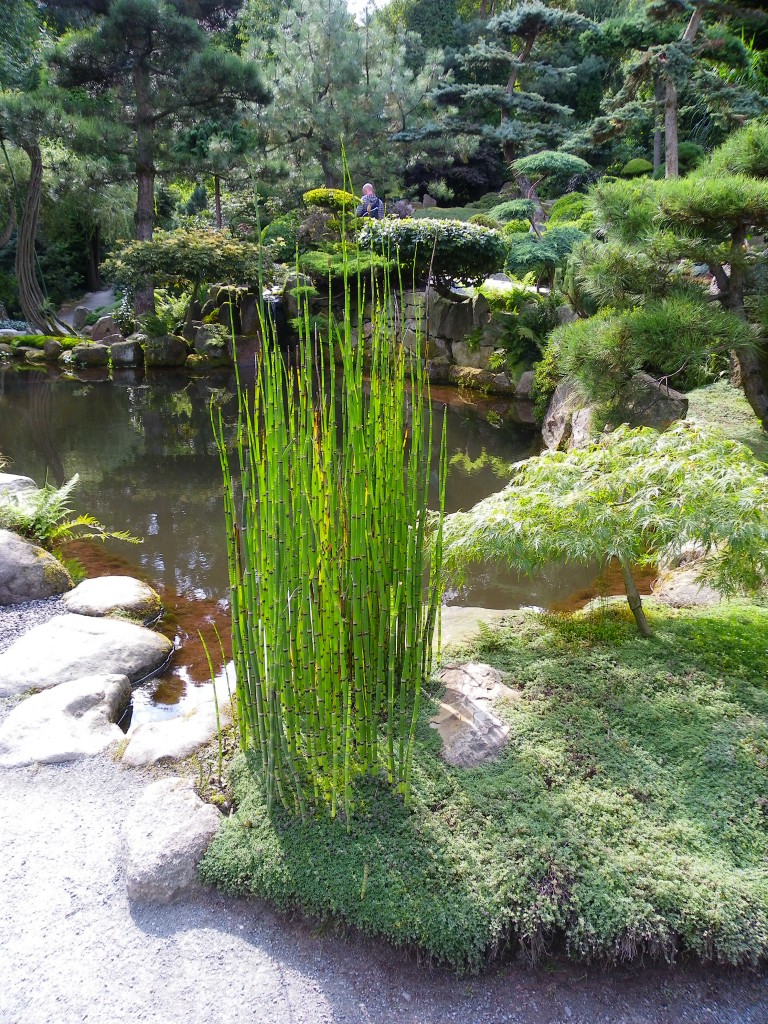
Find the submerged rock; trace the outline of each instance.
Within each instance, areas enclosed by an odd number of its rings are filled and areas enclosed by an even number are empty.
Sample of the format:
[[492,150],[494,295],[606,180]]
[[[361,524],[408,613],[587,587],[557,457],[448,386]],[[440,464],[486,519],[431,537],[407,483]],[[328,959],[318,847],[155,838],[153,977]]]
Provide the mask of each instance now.
[[210,804],[206,804],[194,793],[192,780],[172,777],[156,781],[147,786],[128,815],[124,827],[124,871],[128,898],[134,902],[166,904],[183,897],[200,887],[196,868],[222,821],[220,813]]
[[55,618],[29,631],[0,655],[0,696],[7,696],[33,689],[45,689],[92,674],[125,674],[133,684],[155,673],[168,661],[174,646],[166,637],[142,626],[118,620],[71,614],[66,614]]
[[64,605],[67,611],[80,615],[95,616],[123,616],[146,623],[156,620],[162,611],[162,605],[159,595],[147,584],[130,576],[107,576],[84,580],[64,597]]
[[131,700],[131,687],[127,676],[115,674],[92,676],[66,682],[52,689],[33,695],[16,706],[0,726],[0,767],[16,767],[37,763],[55,763],[71,761],[94,755],[123,738],[123,733],[115,723]]
[[64,566],[52,555],[40,547],[7,530],[0,530],[0,605],[21,604],[58,595],[72,588],[72,580]]

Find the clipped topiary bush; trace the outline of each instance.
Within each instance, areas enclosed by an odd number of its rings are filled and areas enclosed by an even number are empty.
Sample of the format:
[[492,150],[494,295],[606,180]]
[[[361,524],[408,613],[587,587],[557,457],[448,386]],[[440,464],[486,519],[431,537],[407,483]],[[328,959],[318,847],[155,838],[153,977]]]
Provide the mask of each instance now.
[[549,211],[548,224],[554,225],[560,223],[578,221],[587,210],[589,205],[589,198],[582,193],[572,192],[558,198],[553,204]]
[[517,234],[526,234],[530,232],[531,228],[530,220],[511,220],[504,224],[502,228],[502,232],[506,238],[507,237]]
[[344,190],[331,188],[318,188],[307,191],[302,197],[304,202],[309,206],[315,206],[335,212],[345,211],[354,213],[359,201],[355,195]]
[[431,275],[438,286],[449,287],[455,282],[477,284],[502,268],[508,244],[501,233],[483,226],[455,221],[403,219],[396,220],[370,221],[359,236],[360,245],[374,249],[386,257],[395,259],[407,274],[414,274],[418,280],[425,280]]
[[484,213],[478,213],[470,216],[468,223],[475,224],[497,230],[501,227],[499,222],[489,215]]
[[633,158],[626,163],[620,172],[623,177],[635,177],[648,174],[653,171],[653,164],[644,158]]
[[489,211],[489,215],[499,222],[504,223],[514,220],[524,220],[532,217],[537,209],[537,203],[529,199],[516,199],[503,202],[494,207]]
[[454,208],[424,207],[413,211],[413,218],[418,219],[432,219],[451,220],[468,221],[477,211],[473,209],[460,207]]
[[533,272],[539,279],[543,279],[551,286],[555,271],[563,265],[576,245],[587,238],[585,233],[574,227],[554,227],[542,236],[515,234],[509,238],[506,268],[513,276],[522,277]]

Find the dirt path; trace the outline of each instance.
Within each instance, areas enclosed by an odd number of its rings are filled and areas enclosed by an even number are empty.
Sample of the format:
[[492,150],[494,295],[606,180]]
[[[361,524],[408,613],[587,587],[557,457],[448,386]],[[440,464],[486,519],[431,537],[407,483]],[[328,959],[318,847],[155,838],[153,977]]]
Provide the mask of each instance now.
[[503,1024],[703,1024],[765,1024],[768,1019],[768,981],[764,978],[697,967],[604,971],[555,963],[534,972],[509,964],[482,978],[461,978],[421,965],[380,943],[339,936],[272,913],[259,903],[225,900],[212,893],[171,907],[130,907],[120,875],[121,819],[149,776],[121,768],[106,757],[76,764],[0,772],[0,1020],[5,1024],[137,1024],[338,1024]]

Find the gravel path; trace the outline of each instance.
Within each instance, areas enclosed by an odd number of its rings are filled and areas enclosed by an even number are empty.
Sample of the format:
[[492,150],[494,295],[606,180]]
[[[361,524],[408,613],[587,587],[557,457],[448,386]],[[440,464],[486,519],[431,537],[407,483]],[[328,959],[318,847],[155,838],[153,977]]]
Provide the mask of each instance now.
[[34,627],[48,621],[57,615],[64,614],[66,610],[61,596],[47,599],[15,605],[0,606],[0,653],[10,647],[14,641]]
[[[508,964],[481,978],[461,978],[424,966],[379,942],[347,937],[275,914],[258,902],[226,900],[213,893],[169,907],[130,906],[121,883],[121,819],[150,775],[121,768],[107,756],[73,764],[0,772],[0,1020],[5,1024],[72,1024],[84,1021],[114,1024],[338,1024],[503,1024],[600,1024],[764,1024],[768,1019],[768,983],[765,978],[697,967],[602,970],[553,962],[536,971]],[[11,704],[1,701],[0,719]]]

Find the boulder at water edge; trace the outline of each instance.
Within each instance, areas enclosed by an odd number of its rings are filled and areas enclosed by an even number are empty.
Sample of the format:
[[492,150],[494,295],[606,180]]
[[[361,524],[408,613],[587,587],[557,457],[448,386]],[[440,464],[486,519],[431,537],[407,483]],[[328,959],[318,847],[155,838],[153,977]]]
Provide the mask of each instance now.
[[115,723],[131,700],[131,685],[126,675],[100,675],[73,680],[32,696],[17,705],[0,726],[0,767],[16,767],[37,763],[56,763],[76,760],[99,753],[111,744],[123,739],[123,733]]
[[0,655],[0,696],[8,696],[29,690],[46,689],[87,675],[123,674],[135,683],[157,672],[168,661],[173,649],[172,641],[150,629],[124,621],[71,614],[56,617],[30,630]]
[[228,702],[219,704],[218,720],[212,694],[210,700],[192,709],[184,715],[169,720],[142,723],[132,733],[122,757],[122,763],[132,767],[149,765],[165,759],[179,760],[188,756],[210,741],[217,733],[219,725],[224,728],[231,724],[231,712]]
[[18,498],[30,492],[37,490],[36,484],[31,478],[24,476],[6,473],[0,473],[0,500],[13,496]]
[[64,593],[73,587],[71,577],[62,564],[52,555],[40,547],[7,530],[0,530],[0,606],[25,603],[35,600],[40,600]]
[[67,611],[80,615],[95,616],[120,616],[146,623],[156,620],[162,611],[162,604],[158,595],[149,585],[137,579],[127,576],[106,576],[83,581],[65,596],[64,605]]
[[130,900],[145,903],[169,903],[188,894],[199,887],[196,868],[221,823],[221,815],[212,805],[204,803],[194,792],[192,780],[172,777],[152,782],[140,796],[124,823],[124,865],[127,894]]

